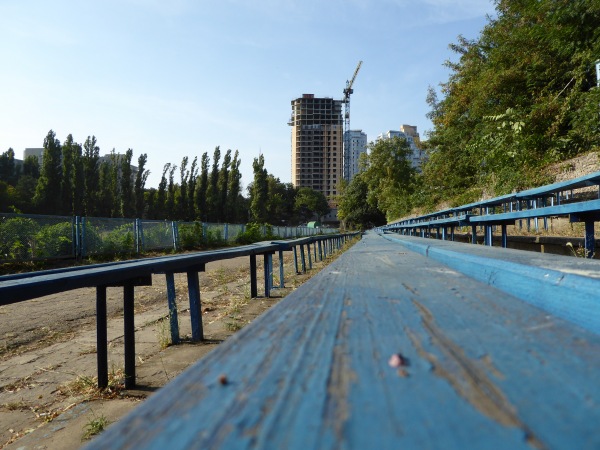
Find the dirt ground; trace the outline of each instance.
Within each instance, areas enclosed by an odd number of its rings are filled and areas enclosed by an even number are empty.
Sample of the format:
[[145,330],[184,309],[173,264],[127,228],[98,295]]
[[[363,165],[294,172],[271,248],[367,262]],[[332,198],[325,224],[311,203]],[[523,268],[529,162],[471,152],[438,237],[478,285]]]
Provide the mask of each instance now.
[[[296,274],[291,252],[285,254],[285,289],[273,289],[270,298],[264,298],[259,287],[259,298],[250,299],[249,259],[245,257],[206,264],[206,272],[200,274],[201,296],[205,340],[199,344],[191,342],[191,327],[185,274],[176,275],[177,298],[181,344],[171,346],[164,275],[153,276],[152,286],[135,288],[136,390],[125,390],[123,384],[124,351],[123,342],[122,289],[110,287],[107,291],[109,359],[109,388],[103,392],[96,390],[97,376],[95,315],[95,289],[80,289],[29,301],[0,307],[0,449],[77,449],[86,443],[86,436],[117,420],[228,337],[251,321],[329,262],[313,262],[313,269],[304,274]],[[274,285],[279,286],[277,258],[274,258]]]

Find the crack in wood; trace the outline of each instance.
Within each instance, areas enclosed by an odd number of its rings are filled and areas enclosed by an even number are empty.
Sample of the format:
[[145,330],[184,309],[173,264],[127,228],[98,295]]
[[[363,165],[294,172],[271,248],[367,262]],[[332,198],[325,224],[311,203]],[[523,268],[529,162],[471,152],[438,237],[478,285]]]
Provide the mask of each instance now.
[[350,369],[349,358],[349,353],[346,344],[348,340],[349,325],[353,321],[347,317],[347,313],[343,310],[341,317],[335,340],[336,344],[333,349],[333,353],[327,385],[328,398],[325,407],[324,419],[328,427],[332,429],[339,444],[343,441],[343,431],[345,424],[350,416],[350,408],[349,393],[351,385],[356,381],[356,374]]
[[466,356],[462,348],[445,335],[441,329],[436,325],[433,315],[426,307],[412,298],[413,303],[421,316],[423,326],[430,336],[432,344],[439,348],[448,361],[444,365],[435,355],[426,351],[416,335],[410,330],[406,329],[407,334],[420,355],[430,363],[434,374],[447,380],[458,395],[466,400],[481,413],[504,426],[517,427],[523,430],[526,442],[534,448],[539,449],[547,448],[526,424],[521,421],[515,408],[501,390],[488,376],[478,363]]

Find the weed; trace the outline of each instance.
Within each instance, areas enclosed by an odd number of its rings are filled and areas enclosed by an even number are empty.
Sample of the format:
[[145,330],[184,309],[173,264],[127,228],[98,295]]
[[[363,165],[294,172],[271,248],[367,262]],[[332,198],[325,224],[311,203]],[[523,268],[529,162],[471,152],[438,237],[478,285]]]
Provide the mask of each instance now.
[[169,318],[162,318],[157,321],[157,330],[156,328],[157,338],[158,342],[161,349],[165,349],[172,344],[171,334],[171,330]]
[[229,331],[234,332],[238,331],[243,328],[243,324],[242,324],[236,319],[232,320],[234,321],[229,321],[225,323],[226,329]]
[[102,432],[110,423],[107,418],[103,414],[98,417],[92,412],[93,417],[88,421],[84,428],[84,433],[82,437],[82,441],[88,440],[92,437]]
[[580,246],[576,249],[574,247],[572,243],[567,241],[566,245],[570,250],[573,256],[576,257],[581,258],[585,258],[587,253],[588,253],[587,250]]
[[113,367],[108,375],[108,386],[104,389],[98,388],[98,381],[97,377],[81,375],[71,382],[63,386],[59,387],[59,391],[66,395],[75,396],[82,396],[88,400],[104,398],[108,399],[116,397],[124,388],[124,371],[121,367],[116,369]]
[[10,411],[25,410],[29,408],[26,402],[22,401],[18,402],[12,402],[1,405],[5,408]]

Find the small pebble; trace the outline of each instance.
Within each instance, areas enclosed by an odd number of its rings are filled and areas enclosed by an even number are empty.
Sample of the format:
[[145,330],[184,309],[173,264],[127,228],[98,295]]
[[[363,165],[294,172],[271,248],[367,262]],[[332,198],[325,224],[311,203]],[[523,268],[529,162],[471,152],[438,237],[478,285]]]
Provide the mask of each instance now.
[[221,385],[227,385],[228,383],[228,381],[226,375],[222,374],[223,375],[220,375],[218,380]]
[[388,362],[389,366],[395,368],[408,365],[407,359],[405,358],[400,354],[393,354],[390,358]]

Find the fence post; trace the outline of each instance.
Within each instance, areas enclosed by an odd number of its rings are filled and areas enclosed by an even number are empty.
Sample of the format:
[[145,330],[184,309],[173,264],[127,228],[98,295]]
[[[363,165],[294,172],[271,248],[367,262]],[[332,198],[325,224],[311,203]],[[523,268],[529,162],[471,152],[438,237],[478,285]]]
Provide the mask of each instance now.
[[172,226],[173,248],[173,250],[176,252],[178,249],[178,233],[177,224],[176,220],[171,222]]
[[145,241],[144,234],[143,223],[141,219],[138,219],[139,222],[138,227],[139,236],[140,242],[140,252],[144,252],[145,248]]
[[140,240],[141,242],[140,235],[140,219],[136,218],[134,222],[134,236],[136,247],[136,254],[139,255],[140,253]]
[[86,255],[86,245],[85,247],[86,239],[86,218],[84,217],[82,218],[81,227],[81,254],[81,258],[84,258]]
[[73,245],[74,255],[76,259],[80,259],[80,220],[79,216],[74,216],[73,231],[73,240],[72,238]]

